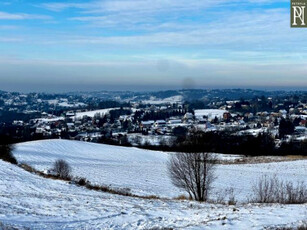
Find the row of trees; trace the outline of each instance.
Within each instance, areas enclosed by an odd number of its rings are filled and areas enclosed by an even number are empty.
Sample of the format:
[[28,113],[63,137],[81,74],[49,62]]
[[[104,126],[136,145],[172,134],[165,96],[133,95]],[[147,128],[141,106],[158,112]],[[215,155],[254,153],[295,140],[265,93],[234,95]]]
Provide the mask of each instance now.
[[275,155],[303,155],[307,156],[307,141],[295,141],[283,142],[280,147],[276,147],[274,138],[268,133],[261,133],[257,136],[249,135],[239,136],[235,135],[230,132],[205,132],[197,130],[189,132],[184,128],[173,129],[177,138],[175,142],[168,145],[163,145],[153,148],[156,150],[160,150],[176,152],[212,152],[228,154],[234,154],[250,156]]
[[144,113],[143,117],[142,118],[143,121],[150,120],[164,120],[169,118],[173,116],[182,116],[188,111],[186,110],[181,110],[177,109],[179,110],[162,111],[152,111]]

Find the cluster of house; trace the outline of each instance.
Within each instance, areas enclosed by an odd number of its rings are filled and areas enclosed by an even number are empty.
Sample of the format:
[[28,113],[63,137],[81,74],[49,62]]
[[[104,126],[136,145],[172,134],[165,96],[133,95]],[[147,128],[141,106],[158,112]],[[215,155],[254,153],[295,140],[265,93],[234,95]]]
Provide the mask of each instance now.
[[[256,135],[262,132],[271,133],[274,137],[278,136],[278,129],[281,119],[286,118],[295,124],[295,131],[291,138],[295,138],[299,140],[303,140],[307,139],[307,111],[306,96],[300,96],[294,104],[287,99],[265,98],[267,104],[271,109],[267,111],[256,112],[252,113],[251,107],[252,103],[256,103],[263,104],[260,98],[251,100],[247,104],[243,101],[230,101],[219,98],[224,98],[223,92],[220,92],[219,97],[211,97],[207,101],[211,101],[205,106],[213,109],[198,109],[191,112],[183,112],[184,105],[182,96],[171,97],[161,100],[150,97],[150,100],[145,100],[142,95],[138,99],[134,99],[134,94],[131,94],[125,102],[129,101],[130,107],[125,109],[132,111],[126,115],[122,115],[113,119],[109,119],[109,112],[118,108],[105,109],[90,111],[85,110],[93,104],[98,104],[104,101],[100,98],[89,95],[71,95],[25,94],[5,92],[0,91],[0,114],[6,114],[7,117],[15,114],[17,118],[10,124],[16,127],[27,127],[31,134],[46,138],[53,137],[62,137],[88,141],[94,141],[103,136],[116,139],[124,135],[147,137],[153,139],[160,137],[169,137],[174,136],[175,128],[180,127],[187,129],[197,128],[207,132],[227,130],[240,135]],[[166,116],[165,119],[155,119],[150,120],[141,116],[136,119],[135,116],[136,112],[141,110],[145,113],[173,112],[172,110],[181,111],[178,116]],[[116,93],[112,94],[110,92],[108,98],[118,98]],[[40,117],[34,119],[28,120],[29,117]],[[241,109],[236,109],[239,103]],[[100,109],[105,107],[96,106]],[[0,124],[3,123],[0,119]]]
[[307,113],[306,109],[301,111],[297,114],[294,110],[287,112],[285,109],[278,112],[260,112],[255,114],[251,113],[232,113],[223,109],[208,109],[196,110],[191,113],[188,112],[181,116],[176,116],[170,117],[164,120],[147,120],[135,121],[134,116],[135,108],[130,115],[123,115],[111,122],[108,118],[108,112],[113,109],[106,109],[96,111],[80,112],[70,111],[59,117],[43,112],[41,118],[31,120],[26,124],[22,121],[14,121],[13,124],[17,126],[23,126],[27,125],[36,135],[40,135],[44,137],[57,137],[64,136],[72,139],[88,141],[96,141],[102,136],[106,136],[112,138],[117,138],[131,133],[143,136],[174,136],[174,128],[179,127],[183,127],[187,129],[197,128],[206,131],[219,131],[226,130],[235,132],[239,135],[257,135],[262,132],[266,132],[270,133],[274,136],[278,135],[278,127],[279,123],[282,118],[289,118],[292,122],[296,121],[294,137],[301,140],[307,139],[307,131],[306,127]]

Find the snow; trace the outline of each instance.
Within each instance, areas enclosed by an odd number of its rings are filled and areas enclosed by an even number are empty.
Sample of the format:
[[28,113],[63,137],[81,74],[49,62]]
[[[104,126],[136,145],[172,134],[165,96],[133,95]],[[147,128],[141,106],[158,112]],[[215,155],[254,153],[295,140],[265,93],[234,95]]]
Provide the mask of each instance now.
[[[62,140],[45,140],[16,144],[14,154],[19,162],[24,162],[42,171],[51,168],[55,160],[60,159],[67,160],[72,167],[74,176],[84,177],[94,183],[101,184],[110,185],[114,187],[127,188],[131,189],[131,193],[142,195],[156,195],[169,198],[184,194],[171,184],[167,169],[168,153],[141,149],[106,145],[74,141]],[[246,201],[252,192],[253,183],[264,174],[271,175],[277,175],[284,179],[294,181],[306,181],[307,171],[307,160],[301,160],[299,161],[266,163],[258,164],[244,164],[218,165],[216,172],[218,177],[213,185],[214,189],[213,196],[217,193],[233,187],[237,201]]]
[[161,228],[190,229],[263,229],[267,227],[282,226],[294,226],[306,219],[306,205],[262,205],[252,204],[232,206],[209,204],[187,201],[165,200],[150,200],[121,196],[88,190],[66,182],[49,179],[45,179],[29,173],[14,165],[0,161],[0,226],[7,226],[22,229],[48,229],[52,230],[69,229],[153,229]]
[[199,110],[195,110],[195,116],[206,116],[210,119],[217,117],[218,118],[222,118],[224,113],[229,111],[217,109],[201,109]]
[[67,102],[62,102],[58,104],[58,106],[63,107],[73,108],[74,107],[83,107],[87,106],[87,104],[80,102],[71,104]]
[[48,104],[50,105],[54,105],[58,104],[59,100],[53,99],[55,100],[47,100]]
[[130,148],[89,143],[85,142],[61,140],[44,140],[17,144],[14,153],[19,162],[24,162],[34,167],[39,170],[43,170],[50,169],[55,160],[60,159],[64,159],[73,167],[73,175],[88,178],[92,183],[110,185],[117,187],[131,188],[133,193],[144,195],[155,195],[159,194],[166,197],[178,195],[179,191],[171,186],[166,166],[168,156],[167,153],[143,150],[135,148]]
[[35,119],[36,121],[45,123],[50,122],[52,122],[64,120],[66,119],[63,117],[53,117],[51,118],[41,118]]
[[237,132],[240,134],[247,134],[255,136],[257,136],[261,133],[263,133],[268,129],[264,127],[260,128],[258,128],[250,129]]
[[181,95],[176,95],[178,96],[174,96],[163,99],[164,102],[175,103],[179,103],[183,101],[183,96]]
[[109,111],[117,109],[120,109],[118,108],[111,108],[107,109],[96,110],[84,112],[78,112],[75,114],[75,118],[83,118],[84,116],[93,117],[97,114],[104,115],[108,113],[109,113]]
[[149,100],[146,100],[140,101],[144,104],[151,104],[153,105],[166,104],[181,103],[183,100],[183,96],[181,95],[176,95],[178,96],[174,96],[162,99],[151,96]]
[[307,135],[303,136],[295,138],[295,140],[302,141],[303,141],[307,140]]

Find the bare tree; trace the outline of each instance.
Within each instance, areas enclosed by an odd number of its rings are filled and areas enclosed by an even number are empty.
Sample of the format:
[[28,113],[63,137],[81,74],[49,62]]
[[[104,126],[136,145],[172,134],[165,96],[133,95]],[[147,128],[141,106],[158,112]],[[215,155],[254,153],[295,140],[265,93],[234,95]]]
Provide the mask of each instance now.
[[198,201],[207,201],[209,192],[211,188],[213,182],[216,177],[214,171],[217,160],[213,154],[207,153],[189,153],[186,152],[182,153],[178,153],[172,154],[170,159],[168,163],[168,167],[172,182],[176,187],[183,189],[188,193],[190,197]]
[[68,163],[64,160],[57,160],[54,164],[54,165],[53,169],[56,174],[61,178],[65,179],[69,179],[71,176],[71,168]]

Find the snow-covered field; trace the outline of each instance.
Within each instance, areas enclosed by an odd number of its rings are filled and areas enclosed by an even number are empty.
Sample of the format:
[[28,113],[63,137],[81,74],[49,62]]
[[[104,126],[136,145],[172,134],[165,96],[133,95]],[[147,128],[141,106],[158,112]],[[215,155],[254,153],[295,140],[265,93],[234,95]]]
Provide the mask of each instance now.
[[57,181],[50,179],[45,179],[29,173],[18,167],[0,160],[0,226],[14,227],[20,229],[48,229],[52,230],[65,229],[159,229],[165,227],[177,229],[263,229],[269,226],[295,226],[307,218],[306,205],[245,205],[229,206],[206,204],[188,201],[162,200],[149,200],[127,197],[92,191],[61,181]]
[[86,104],[81,102],[73,103],[63,102],[61,102],[57,104],[59,105],[57,106],[69,108],[80,107],[85,107],[88,105]]
[[[127,188],[131,189],[132,193],[140,195],[157,195],[161,197],[171,198],[184,194],[171,184],[167,169],[168,153],[141,149],[106,145],[75,141],[61,140],[44,140],[17,144],[15,148],[14,153],[19,162],[24,162],[40,170],[50,169],[55,160],[59,159],[63,159],[69,162],[72,167],[74,175],[86,178],[93,183],[101,185],[110,185],[114,187]],[[276,175],[283,179],[295,181],[306,181],[307,175],[307,161],[279,162],[258,164],[220,165],[216,168],[216,173],[218,177],[214,184],[213,197],[218,192],[233,188],[237,199],[240,201],[245,201],[249,198],[252,191],[253,183],[264,174],[271,175]]]
[[102,116],[108,113],[109,113],[109,111],[117,109],[120,109],[118,108],[110,108],[108,109],[103,109],[90,111],[84,112],[77,112],[74,117],[77,118],[83,118],[84,116],[93,117],[97,114],[100,114]]
[[43,141],[37,141],[17,144],[14,153],[19,162],[24,162],[40,170],[50,169],[55,160],[60,159],[64,159],[71,165],[74,175],[86,178],[93,183],[99,184],[110,185],[117,187],[131,188],[133,193],[144,195],[160,194],[164,196],[176,195],[180,192],[175,188],[173,188],[167,174],[165,163],[168,157],[166,153],[152,151],[148,151],[139,149],[98,144],[84,142],[63,140],[47,140]]
[[195,116],[206,116],[210,119],[217,117],[218,118],[222,118],[224,113],[228,111],[225,110],[215,109],[202,109],[198,110],[195,110]]
[[152,97],[148,100],[145,100],[141,101],[141,103],[146,104],[156,104],[154,105],[162,104],[166,104],[181,103],[183,100],[183,96],[181,95],[176,95],[178,96],[174,96],[162,99],[154,97]]

